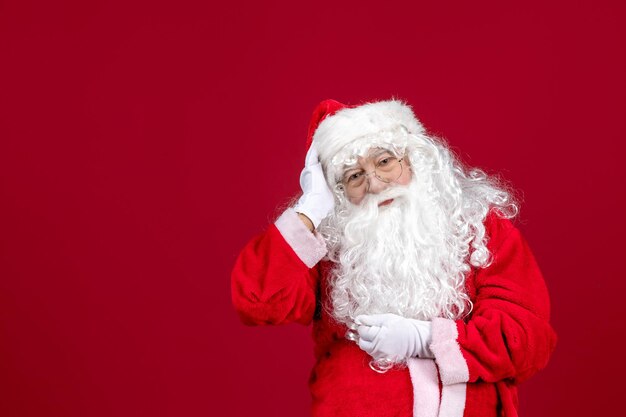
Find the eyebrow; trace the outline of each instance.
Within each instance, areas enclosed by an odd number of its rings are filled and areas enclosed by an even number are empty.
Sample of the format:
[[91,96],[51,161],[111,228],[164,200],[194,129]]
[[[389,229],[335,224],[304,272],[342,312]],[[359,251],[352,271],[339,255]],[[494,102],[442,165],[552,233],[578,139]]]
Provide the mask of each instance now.
[[[353,171],[363,171],[363,169],[358,166],[358,162],[354,164],[349,166],[344,166],[342,176],[344,176],[350,172]],[[376,158],[384,154],[395,155],[390,150],[383,148],[378,148],[376,149],[380,149],[367,157],[370,158]]]
[[370,157],[374,158],[386,153],[393,155],[393,151],[392,153],[390,150],[383,148],[379,148],[379,150],[378,151],[373,153]]
[[354,167],[344,169],[342,173],[342,177],[344,177],[350,173],[352,172],[363,171],[363,169],[357,166],[352,166]]

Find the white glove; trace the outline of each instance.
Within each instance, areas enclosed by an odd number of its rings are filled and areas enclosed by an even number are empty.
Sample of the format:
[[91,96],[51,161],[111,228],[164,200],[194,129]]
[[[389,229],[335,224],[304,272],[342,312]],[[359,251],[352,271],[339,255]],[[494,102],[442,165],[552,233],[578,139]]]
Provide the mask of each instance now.
[[355,320],[358,325],[358,331],[359,337],[358,344],[360,348],[372,356],[375,360],[386,359],[396,362],[413,357],[426,358],[435,358],[429,347],[431,340],[431,322],[405,318],[394,314],[359,315]]
[[334,197],[326,182],[321,164],[319,161],[318,154],[312,144],[305,158],[305,166],[300,175],[300,183],[303,193],[294,207],[295,211],[304,215],[310,219],[316,229],[322,220],[330,214],[334,208]]

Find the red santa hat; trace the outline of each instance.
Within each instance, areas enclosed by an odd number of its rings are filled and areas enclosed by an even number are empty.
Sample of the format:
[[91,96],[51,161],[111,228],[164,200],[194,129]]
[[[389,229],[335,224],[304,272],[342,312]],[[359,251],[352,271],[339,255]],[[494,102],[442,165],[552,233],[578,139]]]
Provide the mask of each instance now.
[[374,146],[383,146],[387,144],[393,144],[399,134],[407,134],[420,135],[424,134],[425,130],[408,105],[400,100],[392,100],[372,102],[356,106],[348,106],[334,100],[324,100],[314,110],[309,127],[306,147],[315,146],[330,184],[336,179],[337,156],[354,157],[358,150]]

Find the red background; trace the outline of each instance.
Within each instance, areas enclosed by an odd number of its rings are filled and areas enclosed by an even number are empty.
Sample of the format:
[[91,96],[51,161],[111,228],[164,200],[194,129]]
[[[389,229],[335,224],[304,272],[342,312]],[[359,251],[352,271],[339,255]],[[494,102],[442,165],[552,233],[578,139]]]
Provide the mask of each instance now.
[[276,1],[188,2],[24,1],[0,1],[0,416],[307,416],[310,400],[306,383],[312,360],[310,329],[298,326],[247,328],[240,324],[230,304],[229,273],[238,251],[252,235],[262,230],[297,189],[308,119],[316,103],[327,97],[350,103],[395,96],[407,100],[430,131],[445,136],[467,163],[502,175],[523,193],[523,204],[519,225],[532,246],[544,272],[553,299],[553,323],[561,339],[549,367],[521,387],[522,416],[611,415],[623,396],[624,359],[625,151],[625,13],[621,2],[586,1],[530,2],[312,2]]

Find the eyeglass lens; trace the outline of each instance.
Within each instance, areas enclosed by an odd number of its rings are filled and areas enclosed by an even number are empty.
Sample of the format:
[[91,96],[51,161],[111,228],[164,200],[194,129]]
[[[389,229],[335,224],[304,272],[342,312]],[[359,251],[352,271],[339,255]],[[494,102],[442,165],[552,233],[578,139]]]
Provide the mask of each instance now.
[[401,159],[391,156],[387,156],[378,161],[373,172],[367,173],[361,170],[353,172],[349,172],[343,179],[343,183],[346,188],[346,191],[352,195],[365,192],[369,183],[366,178],[371,175],[375,175],[378,180],[388,183],[395,181],[402,175],[402,166]]

